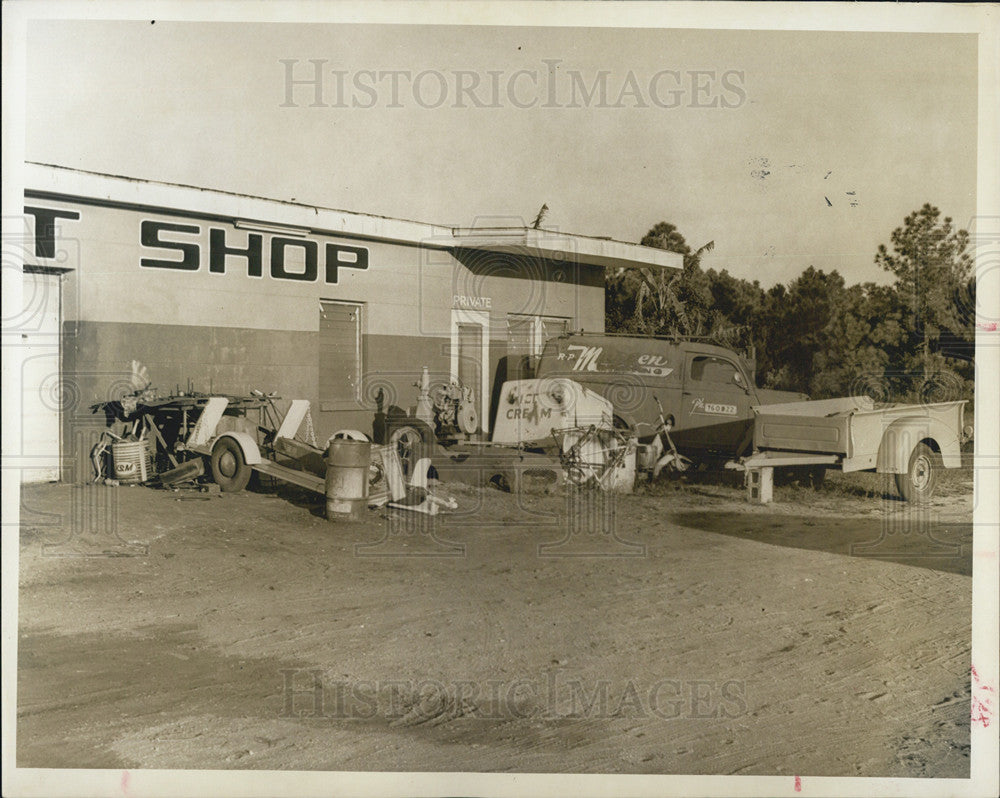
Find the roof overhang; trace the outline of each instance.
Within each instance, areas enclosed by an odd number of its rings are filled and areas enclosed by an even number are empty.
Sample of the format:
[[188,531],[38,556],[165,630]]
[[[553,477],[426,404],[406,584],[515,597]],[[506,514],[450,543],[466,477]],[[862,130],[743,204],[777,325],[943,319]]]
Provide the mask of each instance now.
[[451,232],[459,247],[486,251],[533,256],[549,260],[582,263],[612,269],[645,266],[680,269],[683,265],[683,256],[673,252],[605,238],[599,238],[570,234],[552,230],[518,227],[499,228],[455,228]]

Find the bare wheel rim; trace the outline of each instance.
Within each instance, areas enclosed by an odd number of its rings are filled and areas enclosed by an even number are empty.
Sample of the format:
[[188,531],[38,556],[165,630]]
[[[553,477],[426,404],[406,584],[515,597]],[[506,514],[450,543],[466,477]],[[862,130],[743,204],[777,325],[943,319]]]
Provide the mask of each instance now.
[[932,464],[929,458],[925,455],[919,455],[915,461],[911,473],[911,482],[914,488],[918,491],[924,491],[927,487],[931,478]]

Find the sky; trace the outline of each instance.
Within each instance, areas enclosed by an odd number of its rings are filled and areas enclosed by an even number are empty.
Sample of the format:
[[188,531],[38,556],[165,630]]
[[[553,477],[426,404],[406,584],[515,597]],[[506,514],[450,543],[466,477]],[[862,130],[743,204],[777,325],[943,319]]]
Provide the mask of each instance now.
[[872,263],[875,251],[910,212],[928,201],[966,227],[976,210],[977,48],[972,34],[796,32],[610,28],[222,23],[147,21],[31,21],[28,30],[26,153],[27,160],[455,226],[530,223],[544,202],[546,228],[636,242],[659,220],[674,223],[693,247],[716,242],[704,264],[768,286],[791,280],[808,266],[841,272],[848,283],[891,280]]

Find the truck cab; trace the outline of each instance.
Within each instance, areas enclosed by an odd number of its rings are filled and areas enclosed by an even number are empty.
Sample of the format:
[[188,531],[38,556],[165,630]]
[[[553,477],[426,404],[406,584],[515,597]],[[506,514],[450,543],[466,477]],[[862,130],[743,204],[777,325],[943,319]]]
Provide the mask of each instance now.
[[804,394],[760,389],[754,384],[754,363],[729,349],[698,341],[572,332],[547,341],[536,370],[536,377],[569,377],[608,399],[614,407],[615,425],[632,430],[642,443],[654,438],[659,424],[658,398],[676,444],[682,452],[705,456],[736,457],[749,451],[753,442],[754,405],[801,401],[807,398]]

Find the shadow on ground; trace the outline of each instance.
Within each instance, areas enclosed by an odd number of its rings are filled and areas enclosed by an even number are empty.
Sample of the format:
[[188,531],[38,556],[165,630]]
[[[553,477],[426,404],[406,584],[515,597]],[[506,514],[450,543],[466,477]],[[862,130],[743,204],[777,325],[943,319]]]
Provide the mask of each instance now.
[[683,526],[769,544],[874,559],[963,575],[971,576],[972,522],[936,518],[933,513],[916,509],[908,509],[879,518],[853,517],[843,519],[786,515],[741,514],[736,512],[681,512],[672,515],[672,520]]

